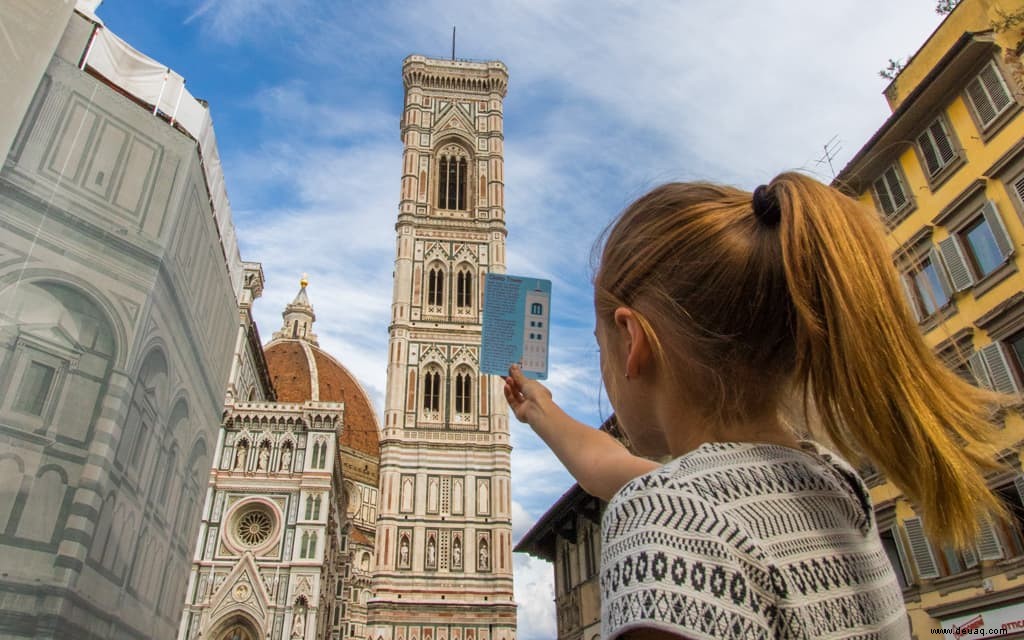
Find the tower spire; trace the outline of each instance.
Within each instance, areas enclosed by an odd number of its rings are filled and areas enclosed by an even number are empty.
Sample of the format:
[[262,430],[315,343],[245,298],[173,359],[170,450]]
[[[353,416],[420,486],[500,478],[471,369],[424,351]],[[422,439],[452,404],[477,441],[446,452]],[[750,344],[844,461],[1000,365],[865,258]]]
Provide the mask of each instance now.
[[307,275],[303,273],[300,282],[300,289],[291,303],[287,305],[282,314],[283,318],[283,324],[281,330],[273,333],[273,339],[297,339],[306,341],[313,345],[318,346],[317,336],[312,332],[312,326],[315,320],[315,315],[306,290],[309,283]]

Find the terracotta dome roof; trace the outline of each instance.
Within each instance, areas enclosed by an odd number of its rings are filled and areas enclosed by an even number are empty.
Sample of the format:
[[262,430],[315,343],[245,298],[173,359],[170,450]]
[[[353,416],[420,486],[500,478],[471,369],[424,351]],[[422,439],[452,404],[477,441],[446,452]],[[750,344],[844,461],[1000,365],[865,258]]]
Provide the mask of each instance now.
[[[264,348],[266,362],[278,401],[300,403],[310,400],[345,403],[344,425],[340,438],[340,445],[379,458],[379,431],[371,403],[362,387],[347,369],[336,360],[318,347],[300,339],[277,339]],[[314,375],[318,383],[317,393],[313,394],[312,383]]]

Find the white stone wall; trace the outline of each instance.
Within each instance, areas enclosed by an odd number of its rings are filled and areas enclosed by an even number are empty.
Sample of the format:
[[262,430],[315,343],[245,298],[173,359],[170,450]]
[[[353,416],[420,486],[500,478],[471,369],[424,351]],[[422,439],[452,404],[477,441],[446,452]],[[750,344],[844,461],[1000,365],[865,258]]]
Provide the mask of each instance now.
[[238,309],[224,261],[194,142],[75,65],[90,32],[77,13],[36,89],[0,176],[0,399],[0,553],[8,560],[0,585],[0,635],[7,637],[172,638],[177,627],[207,473],[214,450],[238,322]]

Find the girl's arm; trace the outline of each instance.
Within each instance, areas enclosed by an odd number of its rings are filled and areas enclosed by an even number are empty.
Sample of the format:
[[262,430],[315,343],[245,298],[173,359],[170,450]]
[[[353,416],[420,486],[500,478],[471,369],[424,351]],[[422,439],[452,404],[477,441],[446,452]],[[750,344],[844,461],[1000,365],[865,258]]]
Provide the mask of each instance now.
[[552,450],[587,493],[607,501],[627,482],[660,466],[654,462],[634,455],[610,435],[573,419],[555,403],[549,390],[537,381],[526,378],[518,366],[513,365],[505,381],[504,394],[517,419],[530,425]]

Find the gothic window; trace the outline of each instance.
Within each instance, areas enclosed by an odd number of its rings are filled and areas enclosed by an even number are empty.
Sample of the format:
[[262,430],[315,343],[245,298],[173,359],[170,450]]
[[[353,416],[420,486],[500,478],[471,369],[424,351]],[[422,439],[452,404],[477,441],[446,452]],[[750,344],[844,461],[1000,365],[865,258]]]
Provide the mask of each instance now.
[[543,305],[540,303],[531,303],[531,315],[542,315],[543,311]]
[[312,496],[307,496],[306,500],[305,519],[310,520],[314,518],[314,500]]
[[300,559],[308,559],[315,558],[317,550],[317,541],[318,537],[316,532],[311,532],[307,531],[303,533],[301,540],[300,553]]
[[327,443],[319,439],[314,445],[312,449],[311,463],[311,467],[315,469],[324,469],[326,464],[327,447]]
[[445,271],[440,265],[432,265],[427,272],[427,311],[430,313],[443,313],[444,306]]
[[424,375],[423,388],[423,403],[424,417],[435,421],[440,419],[441,397],[441,372],[435,367],[429,367]]
[[472,374],[467,370],[459,370],[454,377],[454,390],[453,388],[455,419],[456,422],[464,422],[469,420],[472,412],[471,397],[473,383]]
[[442,155],[439,161],[438,205],[439,209],[454,210],[467,210],[466,188],[468,173],[466,157],[455,154],[457,147],[449,147],[451,154]]
[[473,278],[472,273],[469,268],[464,267],[459,269],[456,275],[455,290],[456,301],[455,301],[456,311],[468,312],[472,310],[473,302],[472,294],[473,284]]

